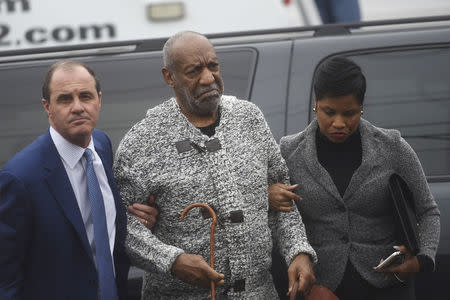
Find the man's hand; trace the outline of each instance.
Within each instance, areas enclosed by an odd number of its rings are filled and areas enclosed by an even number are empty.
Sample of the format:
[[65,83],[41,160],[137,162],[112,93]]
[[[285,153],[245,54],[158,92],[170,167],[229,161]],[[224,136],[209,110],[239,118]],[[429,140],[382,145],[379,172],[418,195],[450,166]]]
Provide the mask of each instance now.
[[[289,296],[293,293],[299,294],[303,295],[306,299],[310,292],[316,280],[312,267],[311,260],[307,254],[302,253],[297,255],[291,263],[288,269],[289,289],[287,295]],[[296,291],[292,289],[296,281],[298,281],[297,287]]]
[[172,274],[174,275],[183,281],[192,285],[196,285],[201,286],[206,288],[210,288],[212,279],[215,283],[215,285],[224,285],[224,274],[218,273],[208,265],[208,263],[204,260],[202,256],[190,254],[180,254],[172,265]]
[[396,249],[405,255],[404,261],[402,264],[389,267],[377,270],[377,272],[385,273],[389,273],[395,276],[400,280],[403,281],[410,277],[411,277],[420,271],[420,265],[417,257],[412,254],[403,244]]
[[150,196],[148,200],[149,205],[142,204],[136,203],[127,207],[127,210],[135,217],[141,222],[149,229],[150,229],[155,225],[159,212],[156,207],[155,203],[155,199],[153,195],[150,195]]
[[269,206],[271,210],[287,212],[293,210],[293,204],[292,200],[301,200],[301,197],[293,192],[292,191],[297,188],[298,184],[294,185],[289,185],[278,183],[276,183],[269,186],[268,190],[269,200]]

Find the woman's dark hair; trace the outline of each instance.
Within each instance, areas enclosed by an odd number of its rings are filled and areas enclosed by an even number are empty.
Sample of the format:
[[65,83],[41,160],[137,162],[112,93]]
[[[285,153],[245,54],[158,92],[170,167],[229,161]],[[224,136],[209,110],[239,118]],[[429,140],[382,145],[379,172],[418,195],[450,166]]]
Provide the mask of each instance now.
[[363,103],[366,89],[366,80],[359,66],[351,60],[344,57],[333,57],[327,59],[319,65],[315,73],[313,87],[317,102],[326,97],[338,97],[353,94],[362,106]]

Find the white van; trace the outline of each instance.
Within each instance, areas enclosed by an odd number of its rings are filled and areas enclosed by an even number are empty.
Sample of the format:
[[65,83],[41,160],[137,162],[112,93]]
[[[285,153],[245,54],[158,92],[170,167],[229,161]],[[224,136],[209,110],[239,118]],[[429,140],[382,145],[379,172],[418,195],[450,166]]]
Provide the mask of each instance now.
[[158,0],[76,0],[0,0],[0,51],[39,47],[70,45],[88,43],[146,39],[152,38],[167,37],[181,30],[194,30],[205,34],[298,26],[304,25],[319,24],[320,20],[313,0]]

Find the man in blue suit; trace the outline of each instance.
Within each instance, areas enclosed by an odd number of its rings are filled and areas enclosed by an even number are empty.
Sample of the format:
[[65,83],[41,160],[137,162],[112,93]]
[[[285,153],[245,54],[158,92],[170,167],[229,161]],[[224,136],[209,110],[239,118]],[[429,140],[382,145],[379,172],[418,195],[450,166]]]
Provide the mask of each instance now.
[[70,61],[63,61],[53,65],[49,70],[44,81],[42,102],[50,123],[50,129],[10,160],[0,172],[0,299],[42,299],[113,300],[126,298],[126,286],[129,263],[125,253],[124,244],[126,233],[126,214],[112,174],[113,157],[110,140],[105,133],[95,129],[101,105],[102,96],[99,83],[91,69],[82,63]]

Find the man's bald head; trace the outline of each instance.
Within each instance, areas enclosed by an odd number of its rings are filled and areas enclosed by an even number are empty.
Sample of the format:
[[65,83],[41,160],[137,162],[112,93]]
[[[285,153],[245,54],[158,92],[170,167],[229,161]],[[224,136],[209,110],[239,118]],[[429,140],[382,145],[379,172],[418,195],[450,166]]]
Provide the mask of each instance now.
[[185,115],[192,118],[194,116],[201,118],[208,119],[215,118],[217,110],[223,91],[223,82],[221,78],[219,61],[214,48],[210,41],[203,35],[195,32],[185,31],[176,34],[167,41],[164,47],[164,67],[162,71],[166,83],[174,90],[176,98]]
[[175,54],[178,48],[177,46],[185,42],[194,43],[198,40],[205,40],[212,45],[207,38],[203,35],[197,32],[191,31],[182,31],[175,34],[167,40],[163,48],[163,55],[164,65],[168,70],[173,71],[175,67],[176,63]]

